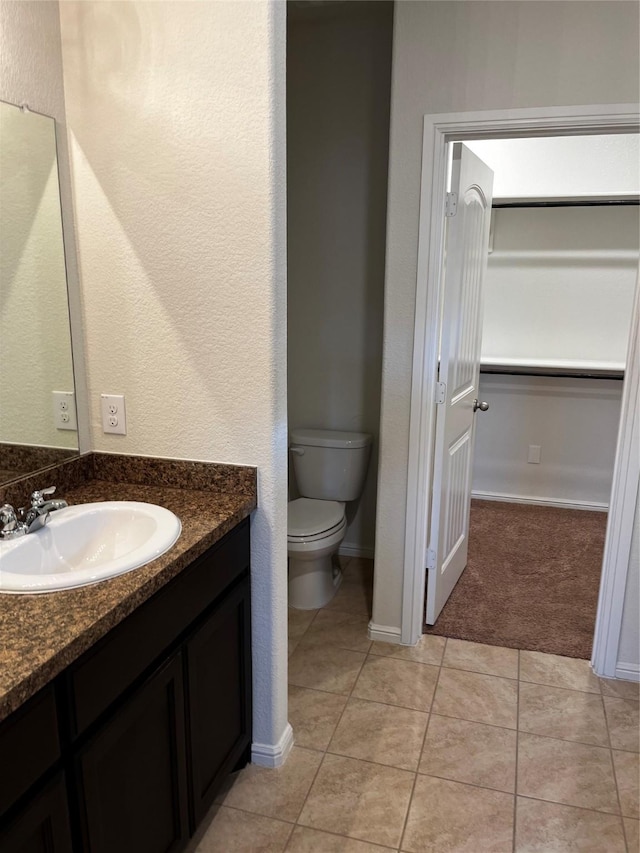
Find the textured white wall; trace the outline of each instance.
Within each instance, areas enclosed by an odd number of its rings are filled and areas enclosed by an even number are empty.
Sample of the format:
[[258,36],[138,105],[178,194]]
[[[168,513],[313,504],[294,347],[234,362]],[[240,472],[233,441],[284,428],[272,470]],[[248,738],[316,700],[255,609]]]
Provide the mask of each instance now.
[[[622,382],[618,380],[512,376],[482,374],[480,384],[480,398],[490,403],[490,408],[477,421],[473,479],[473,492],[522,498],[608,505],[612,480],[621,401]],[[540,464],[528,463],[528,445],[536,445],[542,448]]]
[[64,253],[56,155],[55,122],[50,118],[0,103],[0,175],[2,179],[0,206],[0,231],[2,246],[0,257],[0,362],[4,379],[0,409],[0,442],[78,449],[77,431],[57,430],[54,423],[51,391],[56,390],[74,391]]
[[[71,138],[94,448],[99,450],[257,465],[260,504],[252,523],[252,560],[254,743],[275,745],[286,729],[286,513],[287,433],[286,410],[285,133],[284,114],[285,4],[220,2],[64,2],[61,6],[66,99]],[[128,430],[126,437],[101,434],[98,396],[102,391],[125,394]]]
[[288,250],[288,408],[290,425],[370,432],[375,438],[363,497],[347,509],[349,523],[342,550],[373,557],[381,376],[385,233],[393,4],[356,2],[301,9],[294,6],[288,22],[287,66]]
[[[78,283],[75,240],[67,142],[58,2],[41,2],[0,0],[0,99],[15,104],[26,103],[33,110],[52,117],[55,121],[58,155],[58,163],[69,298],[73,329],[79,330],[81,326],[80,295]],[[82,335],[78,333],[73,335],[74,368],[79,416],[79,439],[81,449],[88,449],[88,420],[84,415],[86,408],[86,392]],[[40,348],[24,344],[21,355],[23,364],[30,360],[34,365],[47,337],[54,331],[47,320],[41,318],[42,326],[40,333],[43,342]],[[52,422],[51,393],[39,411],[39,417],[46,418],[48,427]],[[77,433],[67,432],[66,439],[72,442],[78,440]],[[6,412],[9,408],[3,395],[2,407]],[[71,390],[70,386],[47,390]],[[6,230],[3,229],[2,240],[6,241]],[[47,370],[42,365],[37,368],[38,372]],[[56,311],[60,315],[61,306],[59,302]],[[20,437],[13,440],[22,441],[27,439]],[[50,438],[42,439],[49,444]]]
[[493,251],[489,256],[484,291],[482,361],[496,363],[535,363],[620,369],[624,368],[638,266],[640,236],[638,206],[595,207],[500,209],[493,211],[494,234]]
[[464,2],[397,2],[395,12],[387,240],[381,439],[376,540],[376,567],[373,622],[383,625],[400,627],[404,552],[410,394],[415,298],[423,115],[433,113],[603,103],[630,103],[638,100],[638,7],[631,3],[589,2]]
[[544,197],[634,195],[640,194],[640,137],[636,133],[577,137],[478,140],[465,143],[495,172],[493,197],[494,201],[507,197]]

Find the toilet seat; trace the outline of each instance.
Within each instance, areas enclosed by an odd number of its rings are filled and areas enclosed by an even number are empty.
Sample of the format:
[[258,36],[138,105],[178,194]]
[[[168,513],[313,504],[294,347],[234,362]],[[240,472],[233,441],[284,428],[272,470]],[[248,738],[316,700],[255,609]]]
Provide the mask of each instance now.
[[288,503],[288,541],[293,543],[310,542],[321,540],[329,537],[343,529],[346,524],[343,502],[299,498]]

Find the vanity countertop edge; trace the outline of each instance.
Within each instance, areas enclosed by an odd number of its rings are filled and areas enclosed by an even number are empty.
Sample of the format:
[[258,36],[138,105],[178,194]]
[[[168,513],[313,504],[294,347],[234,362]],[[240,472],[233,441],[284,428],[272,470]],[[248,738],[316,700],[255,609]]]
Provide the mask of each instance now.
[[[57,493],[72,505],[98,501],[122,500],[143,501],[166,507],[177,515],[182,524],[182,532],[177,542],[166,553],[144,566],[98,584],[45,594],[23,595],[0,594],[0,722],[7,717],[140,606],[249,515],[256,507],[256,469],[249,466],[234,466],[98,454],[91,454],[49,470],[37,480],[64,481]],[[13,483],[12,490],[19,493],[20,483]]]

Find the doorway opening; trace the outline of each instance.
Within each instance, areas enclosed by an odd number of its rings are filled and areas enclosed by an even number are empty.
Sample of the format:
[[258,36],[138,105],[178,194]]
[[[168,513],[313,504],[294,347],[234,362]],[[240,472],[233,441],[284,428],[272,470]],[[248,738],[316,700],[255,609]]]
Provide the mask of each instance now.
[[[442,302],[441,282],[444,263],[444,218],[447,160],[445,154],[447,143],[455,139],[575,136],[600,133],[637,133],[637,115],[623,107],[544,110],[525,110],[508,113],[464,114],[426,117],[423,152],[423,177],[412,407],[402,641],[414,644],[422,631],[425,567],[428,557],[429,530],[425,520],[431,515],[431,487],[434,464],[433,456],[438,359],[437,334]],[[617,642],[616,628],[612,620],[620,620],[628,562],[633,512],[628,504],[633,491],[629,483],[629,469],[632,482],[637,475],[630,437],[636,428],[633,413],[634,400],[633,381],[606,378],[603,382],[617,382],[624,388],[620,431],[615,458],[612,509],[606,536],[603,582],[601,588],[593,658],[600,675],[615,675],[614,646]],[[518,383],[524,381],[520,377],[499,376],[494,372],[489,381]],[[544,376],[530,378],[536,382],[557,381]],[[539,446],[530,441],[534,459]],[[576,377],[566,376],[560,379],[578,381]]]
[[494,176],[488,262],[483,286],[482,341],[478,397],[487,403],[475,415],[468,550],[465,568],[434,624],[429,624],[429,599],[425,633],[588,659],[591,653],[621,401],[622,387],[638,257],[637,135],[619,135],[466,141],[468,148],[485,162]]

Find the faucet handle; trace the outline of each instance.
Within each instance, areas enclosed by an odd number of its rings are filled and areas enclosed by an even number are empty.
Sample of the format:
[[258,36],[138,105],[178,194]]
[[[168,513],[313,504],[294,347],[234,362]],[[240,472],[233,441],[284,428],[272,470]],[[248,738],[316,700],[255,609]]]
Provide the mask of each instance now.
[[17,517],[14,509],[10,504],[5,504],[0,507],[0,531],[11,531],[15,529],[17,525]]
[[45,497],[53,494],[56,490],[56,485],[41,490],[37,490],[32,493],[31,498],[31,503],[32,507],[36,507],[41,506],[45,503]]

